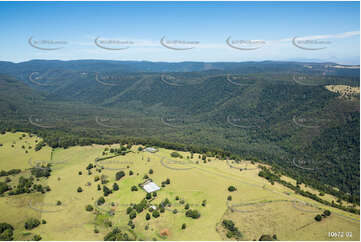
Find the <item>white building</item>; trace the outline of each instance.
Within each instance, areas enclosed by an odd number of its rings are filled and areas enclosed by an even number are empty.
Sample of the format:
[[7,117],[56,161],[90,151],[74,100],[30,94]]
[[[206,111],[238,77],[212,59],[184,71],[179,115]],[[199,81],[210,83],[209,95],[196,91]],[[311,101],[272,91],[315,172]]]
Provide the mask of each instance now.
[[155,184],[155,183],[151,181],[146,181],[148,182],[145,182],[142,186],[144,190],[148,193],[150,193],[160,190],[160,187]]
[[144,151],[152,153],[154,153],[158,151],[157,149],[150,147],[148,147],[144,149]]

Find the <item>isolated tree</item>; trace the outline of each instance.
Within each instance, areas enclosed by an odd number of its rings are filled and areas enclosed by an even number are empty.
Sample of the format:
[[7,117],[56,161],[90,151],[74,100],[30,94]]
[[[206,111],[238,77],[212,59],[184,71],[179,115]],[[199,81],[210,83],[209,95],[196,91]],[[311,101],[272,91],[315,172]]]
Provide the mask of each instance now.
[[146,220],[150,220],[151,217],[149,213],[147,213],[146,216]]
[[319,222],[322,220],[322,216],[318,214],[319,215],[316,215],[314,219]]
[[232,192],[237,190],[236,187],[232,186],[229,186],[228,189],[229,192]]
[[119,189],[119,187],[117,183],[114,183],[113,185],[113,189],[114,191],[118,191]]
[[88,204],[86,207],[86,211],[91,212],[89,211],[93,211],[93,209],[94,209],[92,205]]
[[149,171],[149,174],[153,174],[153,170],[151,168]]
[[125,176],[125,172],[123,171],[118,171],[115,176],[115,177],[117,181],[121,179],[121,178]]
[[152,214],[153,217],[156,218],[160,216],[160,213],[156,210],[154,210]]
[[105,201],[104,197],[100,197],[97,201],[97,203],[99,206],[105,203]]
[[83,191],[81,187],[78,187],[77,192],[80,193]]
[[186,229],[186,225],[187,224],[183,223],[181,228],[182,230]]
[[328,210],[326,210],[322,213],[326,216],[330,216],[331,214],[332,213]]

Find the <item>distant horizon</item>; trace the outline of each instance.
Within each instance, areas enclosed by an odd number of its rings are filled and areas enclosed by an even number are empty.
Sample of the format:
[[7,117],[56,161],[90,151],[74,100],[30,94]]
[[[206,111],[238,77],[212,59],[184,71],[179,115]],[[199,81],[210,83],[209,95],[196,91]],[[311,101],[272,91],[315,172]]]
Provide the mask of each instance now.
[[319,60],[321,61],[303,60],[304,61],[300,60],[299,61],[295,60],[259,60],[251,61],[253,60],[241,61],[162,61],[140,60],[127,60],[105,59],[72,59],[68,60],[56,59],[31,59],[29,60],[28,60],[17,62],[5,60],[0,60],[0,62],[7,62],[11,63],[16,64],[24,63],[34,61],[60,61],[64,62],[79,61],[102,61],[123,62],[139,62],[160,63],[172,63],[176,64],[185,63],[243,63],[252,62],[256,63],[267,62],[280,62],[301,63],[306,63],[325,64],[329,63],[346,66],[360,66],[360,64],[344,64],[335,62],[325,61]]
[[67,60],[82,59],[125,60],[161,62],[179,62],[186,61],[209,62],[238,62],[272,60],[276,61],[325,62],[332,62],[344,65],[360,65],[360,2],[50,2],[0,2],[0,26],[2,30],[2,38],[0,38],[0,58],[15,62],[22,62],[33,59],[52,59]]

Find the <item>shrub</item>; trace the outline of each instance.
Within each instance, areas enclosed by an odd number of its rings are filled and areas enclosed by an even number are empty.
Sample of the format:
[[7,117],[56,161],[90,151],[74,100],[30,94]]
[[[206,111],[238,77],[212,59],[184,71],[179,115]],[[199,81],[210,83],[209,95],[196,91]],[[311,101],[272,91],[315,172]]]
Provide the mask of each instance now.
[[81,175],[82,175],[82,171],[79,171],[78,174]]
[[171,157],[176,158],[180,157],[181,158],[183,157],[177,152],[173,152],[169,155],[171,155]]
[[78,187],[77,192],[80,193],[83,191],[81,187]]
[[134,184],[131,188],[131,191],[138,191],[138,189]]
[[232,201],[232,196],[230,194],[227,198],[228,201]]
[[185,223],[181,225],[183,226],[181,228],[182,230],[186,229],[186,224]]
[[46,224],[47,223],[46,220],[42,219],[42,224]]
[[59,206],[63,203],[62,202],[58,200],[56,204],[58,206]]
[[154,210],[152,214],[153,217],[156,218],[160,216],[160,213],[156,210]]
[[90,212],[94,210],[92,209],[94,209],[92,205],[90,205],[90,204],[86,206],[86,211]]
[[136,218],[136,212],[137,211],[133,210],[129,213],[129,218],[132,219]]
[[149,213],[147,213],[145,218],[147,219],[145,220],[150,220],[151,217]]
[[108,187],[104,185],[103,188],[104,197],[105,196],[107,196],[113,192],[108,188]]
[[147,193],[146,195],[146,199],[151,199],[151,193]]
[[14,229],[13,226],[7,223],[0,223],[0,241],[8,241],[13,240],[13,233]]
[[131,169],[129,172],[129,176],[133,175],[134,173]]
[[43,238],[39,235],[35,234],[33,237],[33,241],[39,241]]
[[187,209],[186,216],[188,217],[192,217],[190,218],[196,219],[200,217],[200,213],[196,210],[190,210],[192,209],[188,210]]
[[264,235],[262,235],[259,240],[260,241],[273,241],[273,239],[270,235],[266,234]]
[[117,181],[121,179],[121,178],[125,176],[125,172],[124,171],[120,171],[116,173],[115,177]]
[[184,208],[184,209],[188,210],[190,206],[189,205],[188,203],[187,203]]
[[114,191],[118,191],[119,189],[119,187],[117,183],[114,183],[113,185],[113,189]]
[[105,201],[104,197],[100,197],[97,201],[97,203],[99,206],[105,203]]
[[99,233],[99,231],[96,227],[94,230],[94,233]]
[[202,206],[205,207],[206,205],[206,200],[203,200],[202,202]]
[[157,197],[157,192],[153,192],[153,197]]
[[30,230],[40,225],[40,221],[38,219],[34,218],[30,218],[26,220],[25,225],[24,224],[25,229]]
[[316,215],[314,219],[319,222],[322,220],[322,216],[318,214],[319,215]]
[[232,186],[229,186],[228,189],[229,192],[232,192],[237,190],[236,187]]
[[149,171],[149,174],[153,174],[153,170],[151,168]]
[[331,214],[332,213],[328,210],[326,210],[322,213],[326,216],[330,216]]
[[127,215],[128,214],[133,210],[131,207],[128,207],[126,211]]

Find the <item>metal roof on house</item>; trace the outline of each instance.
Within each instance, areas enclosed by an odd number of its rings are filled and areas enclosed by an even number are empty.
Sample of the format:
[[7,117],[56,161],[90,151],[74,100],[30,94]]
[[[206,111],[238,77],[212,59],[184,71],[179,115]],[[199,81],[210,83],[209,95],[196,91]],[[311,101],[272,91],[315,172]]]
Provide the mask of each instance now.
[[155,183],[151,182],[149,182],[143,185],[143,189],[148,193],[149,193],[160,190],[160,186],[159,188]]

